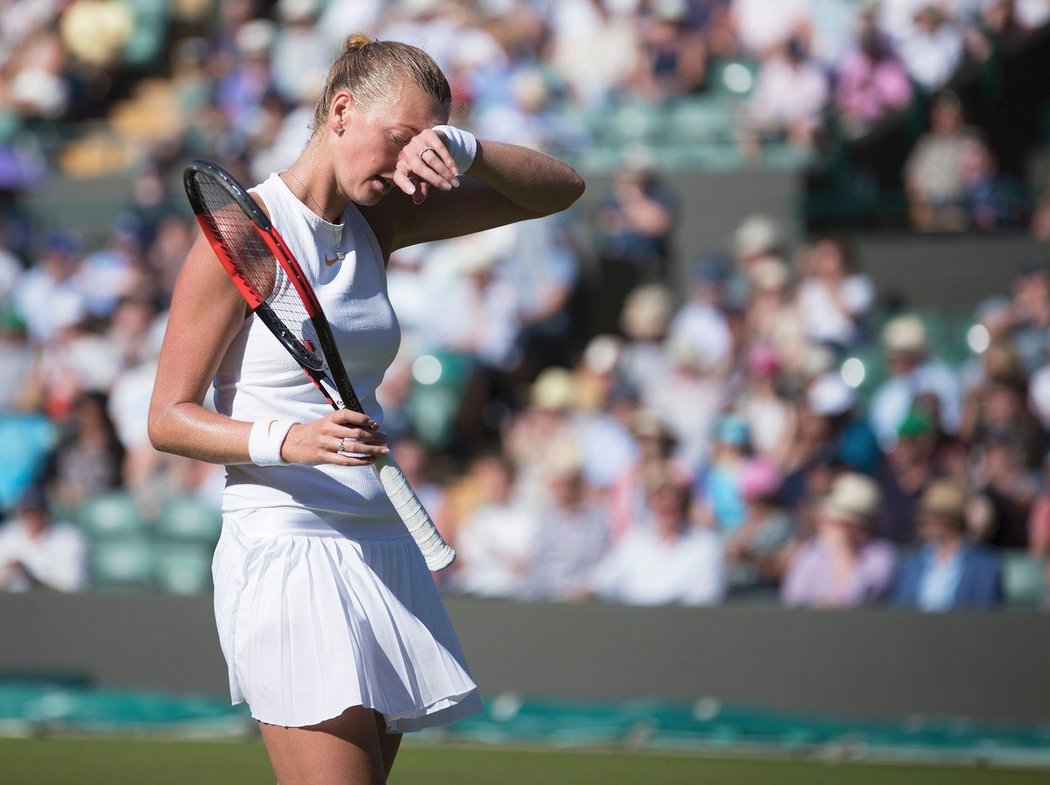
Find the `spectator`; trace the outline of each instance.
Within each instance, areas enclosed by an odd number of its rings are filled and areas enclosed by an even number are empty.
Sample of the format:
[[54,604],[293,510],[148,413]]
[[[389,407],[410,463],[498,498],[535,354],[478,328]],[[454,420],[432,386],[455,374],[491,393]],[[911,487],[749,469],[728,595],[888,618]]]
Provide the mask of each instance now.
[[39,484],[28,488],[19,500],[17,516],[0,529],[0,591],[25,592],[35,588],[43,588],[66,592],[75,592],[84,589],[87,584],[86,544],[82,534],[70,524],[53,522],[48,511],[44,490]]
[[794,526],[790,516],[781,506],[777,498],[782,481],[781,471],[767,459],[755,458],[745,464],[741,473],[741,494],[747,506],[746,518],[742,526],[727,536],[725,548],[729,593],[733,595],[768,593],[776,589],[786,568],[789,543],[794,535]]
[[696,483],[698,502],[701,508],[702,519],[723,532],[730,532],[742,525],[747,511],[741,493],[741,473],[746,460],[751,455],[750,434],[746,421],[736,415],[726,415],[717,423],[714,450],[707,470],[700,475]]
[[43,255],[35,265],[21,276],[15,288],[14,299],[16,310],[26,327],[31,340],[39,344],[52,340],[62,329],[78,322],[86,315],[86,303],[84,297],[76,288],[72,280],[80,263],[78,239],[66,234],[55,234],[48,239]]
[[459,555],[455,585],[465,593],[489,597],[523,597],[526,591],[528,578],[533,568],[537,530],[536,519],[512,501],[514,469],[508,460],[498,455],[487,455],[476,460],[471,470],[477,482],[481,504],[458,528],[455,546]]
[[967,217],[965,209],[966,189],[963,167],[964,152],[969,144],[984,145],[974,130],[966,126],[961,104],[955,93],[943,92],[934,99],[930,111],[930,130],[920,138],[906,160],[904,170],[905,188],[908,199],[912,225],[920,231],[960,231],[967,226]]
[[799,150],[810,151],[818,140],[823,124],[823,111],[827,103],[829,90],[826,76],[817,63],[811,59],[806,45],[802,38],[796,36],[789,39],[780,51],[762,62],[757,75],[755,88],[749,103],[750,127],[745,131],[744,142],[745,152],[757,153],[755,146],[759,140],[767,138],[784,138]]
[[574,100],[588,107],[601,107],[622,86],[626,84],[635,69],[638,56],[638,30],[635,21],[627,14],[615,11],[601,0],[563,0],[551,4],[550,19],[550,61],[564,80]]
[[942,471],[938,458],[938,436],[936,427],[930,415],[920,408],[911,412],[900,425],[895,446],[888,456],[879,477],[882,493],[882,505],[878,528],[881,535],[899,544],[907,544],[913,540],[916,530],[916,505],[923,492]]
[[735,409],[746,422],[751,435],[753,448],[757,454],[776,460],[781,459],[788,448],[785,443],[789,434],[796,428],[796,408],[780,390],[782,363],[779,352],[773,346],[757,343],[752,345],[747,355],[747,376],[744,388],[740,395],[735,397]]
[[689,23],[689,0],[649,0],[647,12],[641,16],[641,34],[639,63],[631,83],[634,93],[648,100],[658,101],[699,92],[704,86],[707,54],[705,40],[700,31]]
[[573,600],[583,598],[588,592],[587,577],[604,556],[610,541],[610,532],[606,515],[600,507],[589,501],[581,463],[572,452],[566,451],[548,471],[550,504],[537,516],[539,523],[536,544],[536,554],[528,581],[527,593],[530,597],[552,600]]
[[[612,192],[604,199],[595,217],[599,260],[602,279],[602,313],[619,314],[628,293],[643,284],[667,281],[671,256],[671,239],[675,218],[676,198],[654,173],[640,166],[628,166],[619,173],[614,181]],[[600,323],[596,326],[599,331],[610,331],[614,325]]]
[[859,474],[845,473],[835,479],[818,515],[818,529],[815,538],[800,545],[791,560],[781,588],[781,597],[786,606],[823,608],[848,607],[876,602],[884,597],[892,582],[896,558],[893,546],[874,537],[872,529],[879,508],[880,498],[878,487],[871,479]]
[[993,345],[997,339],[1006,339],[1021,357],[1025,372],[1033,372],[1046,362],[1050,348],[1050,270],[1045,259],[1039,256],[1032,256],[1023,262],[1013,280],[1011,300],[989,329]]
[[1008,429],[990,432],[975,447],[974,487],[982,494],[985,501],[985,514],[977,532],[979,539],[990,545],[1001,548],[1024,549],[1028,547],[1028,527],[1031,508],[1038,490],[1035,479],[1025,470],[1019,432]]
[[74,403],[69,431],[61,440],[59,446],[52,454],[48,472],[49,484],[53,489],[55,503],[63,510],[74,510],[95,495],[121,486],[124,450],[117,436],[115,428],[107,413],[107,396],[103,393],[83,393]]
[[693,272],[688,301],[678,310],[670,325],[668,338],[671,342],[694,346],[703,350],[713,363],[727,367],[730,363],[733,347],[727,320],[723,311],[725,296],[725,283],[727,268],[718,257],[700,263]]
[[670,473],[683,482],[687,482],[690,476],[688,470],[674,458],[677,442],[673,432],[655,411],[640,409],[635,413],[631,423],[631,430],[638,447],[638,455],[635,463],[619,475],[610,488],[607,496],[611,533],[618,542],[637,527],[648,522],[645,516],[647,490],[646,479]]
[[621,370],[624,381],[639,392],[644,401],[651,391],[666,382],[672,370],[672,362],[665,352],[666,338],[674,311],[674,304],[671,290],[659,284],[649,284],[632,289],[624,303],[620,320],[623,333],[628,339],[622,361]]
[[944,87],[954,75],[963,61],[966,53],[965,38],[959,27],[952,23],[943,10],[933,0],[928,0],[914,11],[912,32],[897,44],[900,58],[911,78],[926,92],[931,93]]
[[898,606],[926,611],[947,611],[959,609],[988,609],[999,605],[1004,597],[1000,565],[994,552],[968,538],[966,519],[967,494],[963,488],[949,481],[937,481],[928,487],[919,501],[919,532],[923,545],[904,559],[893,590],[893,603]]
[[836,70],[833,102],[840,127],[847,138],[855,139],[866,135],[877,129],[883,121],[904,109],[912,99],[912,87],[907,74],[869,15],[859,33],[856,48],[844,57]]
[[966,141],[962,147],[961,171],[966,187],[966,201],[971,226],[979,231],[988,232],[1022,228],[1028,221],[1024,190],[1016,179],[1001,172],[994,154],[980,141],[972,139]]
[[800,33],[809,26],[811,19],[811,3],[807,0],[782,0],[772,4],[764,0],[730,0],[731,16],[741,51],[750,57],[762,57],[780,45],[791,35]]
[[830,236],[818,239],[802,255],[803,276],[798,289],[799,311],[805,321],[805,334],[810,342],[827,346],[836,350],[844,350],[859,344],[864,336],[865,321],[875,303],[875,286],[869,277],[857,271],[851,248],[844,239]]
[[725,595],[725,582],[720,537],[710,528],[692,529],[687,516],[690,503],[688,487],[667,471],[651,478],[647,496],[649,524],[636,528],[618,543],[596,569],[592,578],[592,591],[603,599],[637,605],[681,604],[686,605],[710,605],[719,603]]
[[892,451],[896,441],[897,431],[919,396],[929,396],[936,401],[938,412],[938,425],[943,432],[952,435],[958,432],[961,418],[962,398],[959,383],[951,369],[930,356],[925,325],[917,315],[905,314],[893,318],[885,325],[882,336],[891,377],[874,392],[870,408],[871,425],[885,453]]
[[804,320],[791,287],[790,271],[784,261],[775,257],[766,257],[753,262],[748,269],[750,293],[746,308],[746,326],[745,341],[764,344],[774,348],[781,360],[784,372],[789,375],[805,375],[812,346],[806,341],[804,333]]

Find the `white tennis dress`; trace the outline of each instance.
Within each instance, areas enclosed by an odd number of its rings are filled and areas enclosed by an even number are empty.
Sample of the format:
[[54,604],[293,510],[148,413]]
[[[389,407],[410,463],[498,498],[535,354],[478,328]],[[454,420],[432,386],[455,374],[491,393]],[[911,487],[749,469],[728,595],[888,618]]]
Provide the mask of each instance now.
[[[447,613],[422,556],[370,467],[229,465],[223,501],[223,528],[213,562],[217,627],[228,666],[232,703],[248,702],[253,718],[289,728],[310,725],[340,715],[346,708],[362,704],[383,714],[390,732],[414,731],[477,713],[482,707]],[[374,392],[398,348],[401,332],[387,296],[382,254],[370,226],[352,203],[337,226],[313,214],[275,173],[255,190],[313,286],[325,312],[363,408],[377,423],[383,420]],[[253,316],[248,318],[224,357],[214,382],[215,409],[239,420],[289,419],[305,423],[332,411],[314,385],[266,327]]]

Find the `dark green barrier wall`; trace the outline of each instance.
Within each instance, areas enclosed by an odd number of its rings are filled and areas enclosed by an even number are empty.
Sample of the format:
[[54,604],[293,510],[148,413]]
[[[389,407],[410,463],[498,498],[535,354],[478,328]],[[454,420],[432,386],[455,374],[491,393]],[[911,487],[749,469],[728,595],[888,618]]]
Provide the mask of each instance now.
[[[784,611],[778,608],[736,607],[697,610],[673,608],[642,609],[596,604],[574,606],[449,599],[448,604],[477,679],[486,695],[511,690],[532,696],[609,701],[650,695],[688,701],[705,696],[768,708],[858,717],[945,714],[1023,721],[1050,720],[1050,679],[1046,678],[1050,643],[1050,624],[1044,616],[1016,613],[929,616],[885,611],[829,612]],[[25,669],[85,671],[100,684],[223,694],[226,688],[225,669],[215,637],[209,599],[113,594],[70,596],[40,595],[0,597],[0,672]]]

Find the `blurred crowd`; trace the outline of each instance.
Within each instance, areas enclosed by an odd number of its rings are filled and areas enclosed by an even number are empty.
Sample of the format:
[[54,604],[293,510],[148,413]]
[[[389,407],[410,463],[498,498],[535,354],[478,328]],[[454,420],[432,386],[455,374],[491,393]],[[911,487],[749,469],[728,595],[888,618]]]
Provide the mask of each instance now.
[[[931,314],[888,313],[847,240],[829,235],[791,244],[785,227],[756,214],[725,239],[724,253],[700,259],[671,243],[682,197],[645,168],[626,167],[591,209],[398,252],[389,263],[389,291],[404,331],[401,351],[379,393],[399,461],[460,558],[439,578],[444,589],[485,596],[697,604],[751,598],[818,607],[884,602],[929,610],[1002,605],[1014,574],[1031,576],[1029,594],[1042,592],[1050,538],[1050,491],[1044,471],[1050,425],[1050,272],[1042,259],[1018,260],[1013,290],[978,304],[967,323],[970,354],[943,358]],[[485,135],[540,146],[587,142],[555,109],[560,100],[598,110],[626,96],[653,102],[703,92],[713,58],[746,57],[758,62],[754,92],[738,133],[742,147],[776,134],[805,146],[819,143],[829,106],[849,133],[865,133],[923,89],[931,96],[931,128],[906,165],[913,220],[920,228],[996,227],[1025,221],[1009,180],[971,176],[995,171],[994,158],[946,85],[964,63],[981,60],[990,34],[1023,38],[1050,18],[1049,2],[566,0],[331,2],[308,0],[150,3],[140,0],[21,1],[0,8],[0,185],[6,214],[0,232],[0,500],[11,520],[0,531],[0,588],[76,590],[92,582],[92,540],[79,523],[85,504],[103,495],[123,494],[148,524],[175,498],[217,506],[224,470],[154,451],[146,434],[146,415],[172,284],[196,230],[171,177],[186,157],[205,154],[251,183],[290,163],[305,142],[324,71],[348,31],[420,43],[440,61],[454,86],[457,122]],[[141,154],[126,205],[99,244],[67,232],[42,232],[19,218],[17,194],[38,171],[16,128],[90,113],[107,76],[148,67],[147,44],[128,50],[147,18],[183,122]],[[692,260],[686,287],[672,284],[681,260]]]

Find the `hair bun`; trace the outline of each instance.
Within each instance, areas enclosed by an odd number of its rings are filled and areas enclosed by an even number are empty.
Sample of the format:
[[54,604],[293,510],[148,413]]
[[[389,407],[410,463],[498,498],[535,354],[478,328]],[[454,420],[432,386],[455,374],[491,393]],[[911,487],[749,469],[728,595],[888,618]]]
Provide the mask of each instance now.
[[344,53],[350,53],[355,52],[363,48],[373,42],[368,36],[361,32],[355,32],[347,37],[344,44]]

